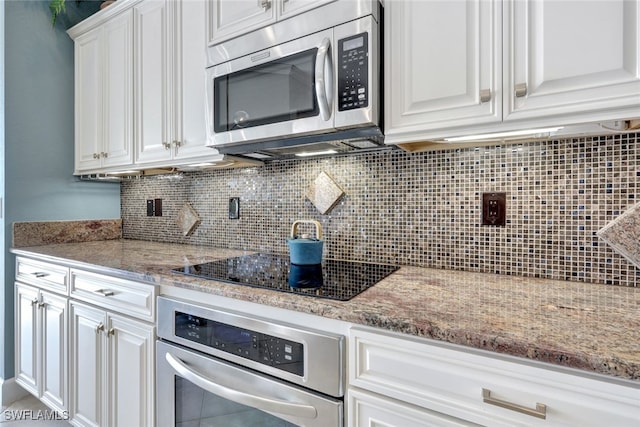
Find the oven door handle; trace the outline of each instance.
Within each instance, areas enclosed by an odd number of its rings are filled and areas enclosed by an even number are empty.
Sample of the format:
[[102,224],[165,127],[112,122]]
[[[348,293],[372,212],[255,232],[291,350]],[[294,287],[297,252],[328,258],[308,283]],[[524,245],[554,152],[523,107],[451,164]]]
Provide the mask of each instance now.
[[165,355],[166,360],[176,373],[194,384],[212,393],[232,401],[265,411],[279,414],[312,419],[317,417],[317,410],[313,406],[262,397],[246,393],[242,391],[226,387],[215,383],[215,382],[190,368],[181,360],[175,356],[167,352]]
[[331,95],[333,91],[333,74],[331,59],[329,52],[331,43],[329,38],[324,38],[318,47],[315,66],[315,90],[321,117],[324,121],[328,121],[331,117],[331,111],[330,107],[331,99]]

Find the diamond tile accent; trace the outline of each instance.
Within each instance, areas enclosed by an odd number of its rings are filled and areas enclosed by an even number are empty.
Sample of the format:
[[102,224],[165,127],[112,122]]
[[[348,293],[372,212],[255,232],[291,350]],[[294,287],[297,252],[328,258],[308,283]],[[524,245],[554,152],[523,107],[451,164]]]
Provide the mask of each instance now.
[[180,210],[176,218],[176,222],[182,231],[184,236],[188,236],[192,234],[196,227],[200,224],[201,220],[197,213],[189,204],[185,204]]
[[307,189],[305,195],[318,210],[323,215],[328,213],[339,201],[345,194],[342,189],[326,172],[322,171],[311,185]]
[[624,257],[635,266],[640,267],[640,203],[637,203],[617,218],[598,231],[597,235],[609,245],[615,251]]

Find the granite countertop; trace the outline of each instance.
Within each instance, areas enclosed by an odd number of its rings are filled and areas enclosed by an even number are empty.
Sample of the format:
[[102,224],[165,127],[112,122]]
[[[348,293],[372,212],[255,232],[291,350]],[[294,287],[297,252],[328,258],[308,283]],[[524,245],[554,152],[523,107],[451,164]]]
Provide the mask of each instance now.
[[13,249],[12,252],[136,280],[143,280],[163,286],[174,286],[340,320],[458,344],[623,378],[640,381],[640,289],[625,287],[411,267],[404,267],[366,291],[347,302],[316,298],[229,284],[170,273],[171,268],[241,255],[243,251],[131,240],[109,240],[95,242],[54,244]]

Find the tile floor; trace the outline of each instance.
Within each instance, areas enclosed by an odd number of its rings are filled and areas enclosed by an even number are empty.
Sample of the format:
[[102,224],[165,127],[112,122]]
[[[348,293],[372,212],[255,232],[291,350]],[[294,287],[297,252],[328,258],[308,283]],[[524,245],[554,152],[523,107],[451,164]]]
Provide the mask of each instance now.
[[[34,397],[30,395],[13,403],[7,407],[2,407],[2,411],[0,414],[0,421],[1,427],[69,427],[70,425],[67,421],[59,419],[65,414],[57,414]],[[55,419],[57,415],[58,419]]]

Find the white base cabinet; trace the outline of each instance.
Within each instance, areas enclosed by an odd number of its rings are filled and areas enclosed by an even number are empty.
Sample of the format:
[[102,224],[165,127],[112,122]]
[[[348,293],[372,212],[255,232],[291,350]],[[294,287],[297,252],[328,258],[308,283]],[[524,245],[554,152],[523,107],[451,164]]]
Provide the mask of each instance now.
[[635,427],[640,419],[640,384],[634,381],[626,381],[543,364],[443,343],[367,328],[356,327],[351,330],[349,344],[349,385],[347,413],[350,426],[466,426],[475,425],[509,427],[541,426],[588,427],[614,426],[619,427]]
[[73,424],[85,426],[152,426],[154,418],[153,410],[154,344],[154,325],[108,312],[73,300],[70,305],[71,329],[70,351],[71,377],[71,416]]
[[51,408],[61,413],[68,409],[67,350],[67,298],[62,296],[20,283],[16,283],[15,329],[16,351],[15,369],[16,373],[16,382],[45,403]]

